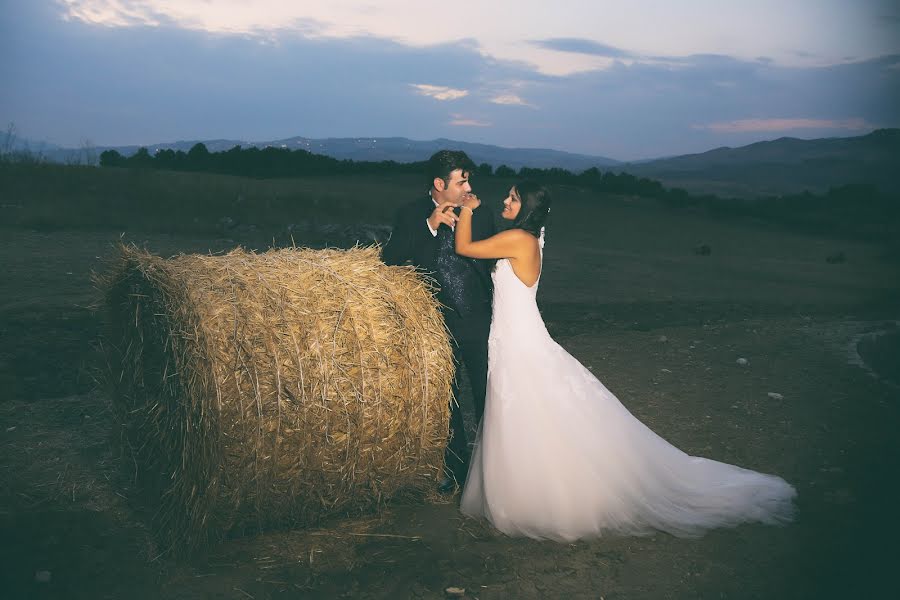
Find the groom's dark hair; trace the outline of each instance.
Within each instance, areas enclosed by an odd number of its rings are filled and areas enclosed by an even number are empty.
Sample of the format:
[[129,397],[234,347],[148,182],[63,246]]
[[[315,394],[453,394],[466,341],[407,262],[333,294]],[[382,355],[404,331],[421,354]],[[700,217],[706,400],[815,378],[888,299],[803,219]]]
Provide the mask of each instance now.
[[536,237],[540,236],[541,230],[544,226],[550,211],[551,199],[549,192],[545,187],[533,181],[527,180],[516,184],[514,188],[521,202],[521,208],[512,226],[527,231]]
[[474,163],[464,151],[445,150],[434,153],[429,159],[426,164],[427,188],[431,189],[435,178],[440,178],[449,185],[450,175],[455,170],[460,169],[464,172],[472,173],[476,167]]

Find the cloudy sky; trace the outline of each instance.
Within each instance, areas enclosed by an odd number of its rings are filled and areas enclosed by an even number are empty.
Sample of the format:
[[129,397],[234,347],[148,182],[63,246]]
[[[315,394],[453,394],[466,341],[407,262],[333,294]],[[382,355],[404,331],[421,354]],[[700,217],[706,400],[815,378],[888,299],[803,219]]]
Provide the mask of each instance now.
[[144,144],[188,139],[269,140],[293,136],[322,137],[400,136],[423,140],[441,137],[513,147],[551,148],[627,160],[686,153],[786,136],[807,138],[859,135],[881,127],[900,127],[900,0],[516,0],[459,0],[452,2],[393,0],[0,0],[0,120],[14,123],[19,136],[66,146]]

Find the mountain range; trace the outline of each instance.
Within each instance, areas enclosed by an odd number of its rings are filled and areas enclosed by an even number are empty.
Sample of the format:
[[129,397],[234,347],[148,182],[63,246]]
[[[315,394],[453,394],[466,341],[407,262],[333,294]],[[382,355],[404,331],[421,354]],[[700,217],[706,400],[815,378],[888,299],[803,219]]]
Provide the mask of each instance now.
[[[523,167],[565,169],[576,173],[594,167],[602,171],[625,172],[660,181],[668,187],[679,187],[694,193],[713,193],[721,196],[750,197],[798,193],[806,190],[819,193],[836,186],[859,183],[870,184],[890,193],[900,189],[896,174],[900,172],[900,129],[880,129],[863,136],[806,140],[786,137],[735,148],[723,147],[704,152],[632,163],[621,162],[607,157],[579,154],[547,149],[510,148],[445,139],[418,141],[400,137],[332,138],[319,139],[296,137],[259,142],[223,139],[202,140],[210,152],[224,151],[235,147],[280,147],[357,161],[393,161],[403,163],[424,160],[439,148],[463,149],[477,164],[487,163],[495,167],[504,165],[517,170]],[[102,151],[111,149],[127,156],[137,151],[140,146],[93,147],[76,149],[30,143],[28,147],[54,162],[93,162]],[[192,140],[146,145],[151,154],[162,149],[187,151],[200,140]]]
[[871,184],[885,192],[900,192],[900,129],[880,129],[863,136],[806,140],[786,137],[735,148],[722,147],[705,152],[649,161],[642,164],[622,165],[621,170],[660,181],[668,187],[680,187],[696,193],[713,193],[723,196],[750,197],[826,191],[830,188],[850,184]]

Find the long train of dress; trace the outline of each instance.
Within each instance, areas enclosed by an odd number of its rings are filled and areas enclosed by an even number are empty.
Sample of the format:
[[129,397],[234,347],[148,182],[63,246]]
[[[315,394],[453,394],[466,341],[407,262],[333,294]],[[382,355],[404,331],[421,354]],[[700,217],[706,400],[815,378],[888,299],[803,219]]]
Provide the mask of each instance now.
[[487,518],[497,529],[509,535],[569,541],[611,533],[638,535],[658,530],[685,537],[696,536],[711,528],[736,525],[743,522],[783,523],[792,520],[796,490],[782,479],[709,459],[691,456],[665,441],[628,412],[615,396],[588,370],[550,338],[536,304],[537,283],[529,288],[517,278],[508,260],[499,260],[494,273],[494,311],[489,343],[489,367],[487,400],[461,502],[464,515]]

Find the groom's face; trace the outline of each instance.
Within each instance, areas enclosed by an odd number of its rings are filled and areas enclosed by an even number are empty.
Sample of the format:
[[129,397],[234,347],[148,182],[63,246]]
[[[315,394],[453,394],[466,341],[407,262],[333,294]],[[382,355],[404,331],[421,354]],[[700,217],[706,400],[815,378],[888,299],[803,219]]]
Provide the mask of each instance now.
[[435,199],[438,203],[450,201],[451,202],[461,202],[463,196],[472,190],[469,180],[470,173],[461,169],[456,169],[450,173],[448,183],[438,177],[434,181],[434,187],[433,196],[437,195]]

